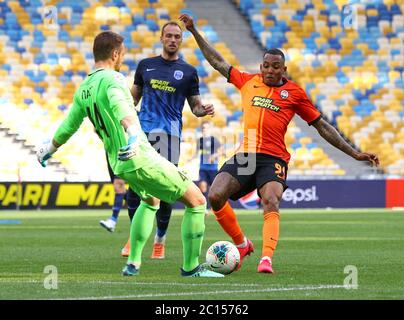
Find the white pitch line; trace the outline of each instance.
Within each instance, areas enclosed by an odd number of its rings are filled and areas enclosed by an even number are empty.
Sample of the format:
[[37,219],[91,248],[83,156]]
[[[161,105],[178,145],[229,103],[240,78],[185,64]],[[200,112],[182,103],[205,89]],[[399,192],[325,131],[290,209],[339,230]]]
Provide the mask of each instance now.
[[[57,282],[60,284],[69,284],[100,285],[132,285],[130,286],[139,285],[149,285],[153,286],[154,285],[179,286],[194,287],[207,286],[230,287],[261,287],[265,284],[244,284],[212,283],[190,283],[178,282],[174,283],[162,282],[147,282],[125,281],[79,281],[75,280],[71,281],[67,280],[62,280]],[[22,284],[27,283],[43,283],[43,280],[25,280],[27,281],[21,280],[1,280],[0,278],[0,283],[18,283]]]
[[346,285],[320,285],[318,286],[304,286],[285,288],[287,287],[279,288],[270,288],[254,290],[231,290],[215,291],[193,292],[162,293],[160,294],[149,294],[127,295],[118,296],[84,297],[80,297],[57,299],[58,300],[100,300],[119,299],[142,298],[157,298],[175,296],[177,297],[182,296],[187,296],[210,295],[224,294],[245,293],[259,293],[268,292],[291,291],[305,291],[312,290],[333,289],[337,289],[346,288]]

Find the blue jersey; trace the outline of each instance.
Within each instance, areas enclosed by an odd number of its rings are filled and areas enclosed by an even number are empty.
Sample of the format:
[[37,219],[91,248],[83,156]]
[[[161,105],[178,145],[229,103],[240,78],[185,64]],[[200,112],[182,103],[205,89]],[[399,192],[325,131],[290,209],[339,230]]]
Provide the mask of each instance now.
[[203,170],[217,170],[218,168],[218,159],[216,159],[212,161],[211,157],[212,155],[217,153],[220,147],[220,143],[218,139],[212,136],[208,136],[210,137],[202,137],[198,140],[197,145],[197,149],[200,153],[200,169]]
[[140,61],[135,74],[134,84],[142,87],[142,98],[141,109],[139,113],[139,118],[143,131],[147,133],[154,131],[163,131],[171,135],[180,137],[182,129],[182,113],[186,97],[199,95],[199,81],[196,69],[181,59],[170,61],[166,60],[160,56],[156,57],[144,59]]

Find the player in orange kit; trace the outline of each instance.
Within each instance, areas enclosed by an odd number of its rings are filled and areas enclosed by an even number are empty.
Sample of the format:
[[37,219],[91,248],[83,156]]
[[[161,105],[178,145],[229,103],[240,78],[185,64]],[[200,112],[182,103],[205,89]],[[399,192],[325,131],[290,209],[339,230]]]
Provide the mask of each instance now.
[[353,148],[343,139],[335,128],[323,119],[302,88],[284,76],[286,72],[285,57],[282,51],[278,49],[272,49],[265,52],[259,74],[251,74],[242,72],[228,64],[218,52],[205,40],[195,28],[192,18],[186,14],[182,14],[179,18],[193,35],[204,56],[210,64],[240,90],[242,99],[244,130],[244,140],[238,152],[223,165],[212,184],[208,197],[217,220],[239,249],[241,260],[254,251],[252,242],[245,236],[227,199],[236,200],[257,188],[258,194],[262,200],[264,221],[262,233],[263,237],[263,244],[260,262],[258,266],[258,272],[267,273],[273,273],[272,259],[279,237],[279,205],[284,191],[287,187],[286,182],[288,164],[290,157],[285,144],[285,136],[288,125],[296,113],[309,124],[314,126],[322,137],[328,142],[350,156],[359,161],[366,161],[373,165],[380,165],[377,155],[358,151]]

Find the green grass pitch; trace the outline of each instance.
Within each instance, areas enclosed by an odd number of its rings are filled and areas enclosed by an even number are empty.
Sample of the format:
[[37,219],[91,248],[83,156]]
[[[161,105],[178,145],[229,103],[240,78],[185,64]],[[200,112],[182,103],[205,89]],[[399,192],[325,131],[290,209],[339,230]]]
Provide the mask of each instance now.
[[[111,211],[75,210],[53,211],[0,211],[0,220],[21,220],[21,225],[0,224],[0,299],[99,299],[208,300],[319,299],[404,299],[404,212],[378,209],[350,210],[281,210],[281,232],[277,250],[273,259],[275,274],[260,274],[256,271],[261,249],[262,218],[259,211],[237,211],[240,223],[246,234],[255,244],[255,252],[244,260],[242,269],[221,279],[181,278],[179,271],[182,259],[182,246],[180,238],[181,211],[175,211],[170,224],[166,248],[166,260],[150,260],[152,236],[145,247],[141,274],[136,277],[122,277],[121,272],[126,260],[120,256],[120,250],[128,238],[129,226],[126,210],[122,210],[116,231],[110,234],[99,226],[99,220],[107,218]],[[201,263],[209,245],[218,240],[230,240],[222,231],[212,215],[206,217],[206,230],[201,259]],[[57,270],[57,280],[54,273],[44,273],[46,266],[55,266]],[[347,284],[354,285],[357,278],[357,289],[346,289]],[[49,289],[52,284],[58,289]]]

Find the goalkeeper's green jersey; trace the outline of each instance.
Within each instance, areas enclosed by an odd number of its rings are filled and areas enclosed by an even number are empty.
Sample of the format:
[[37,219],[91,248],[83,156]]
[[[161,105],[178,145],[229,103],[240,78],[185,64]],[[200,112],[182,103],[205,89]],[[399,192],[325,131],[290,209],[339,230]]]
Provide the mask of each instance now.
[[[88,75],[75,93],[73,104],[67,117],[59,127],[55,134],[54,138],[56,142],[63,144],[78,130],[85,117],[88,117],[94,126],[97,133],[103,142],[111,167],[116,175],[135,170],[145,164],[151,157],[155,157],[157,153],[151,146],[141,128],[134,106],[134,102],[131,94],[124,77],[121,73],[108,69],[97,69]],[[117,157],[119,149],[127,144],[127,136],[120,122],[124,118],[128,116],[134,116],[136,119],[136,125],[139,129],[138,141],[139,143],[139,156],[127,161],[119,161]]]

